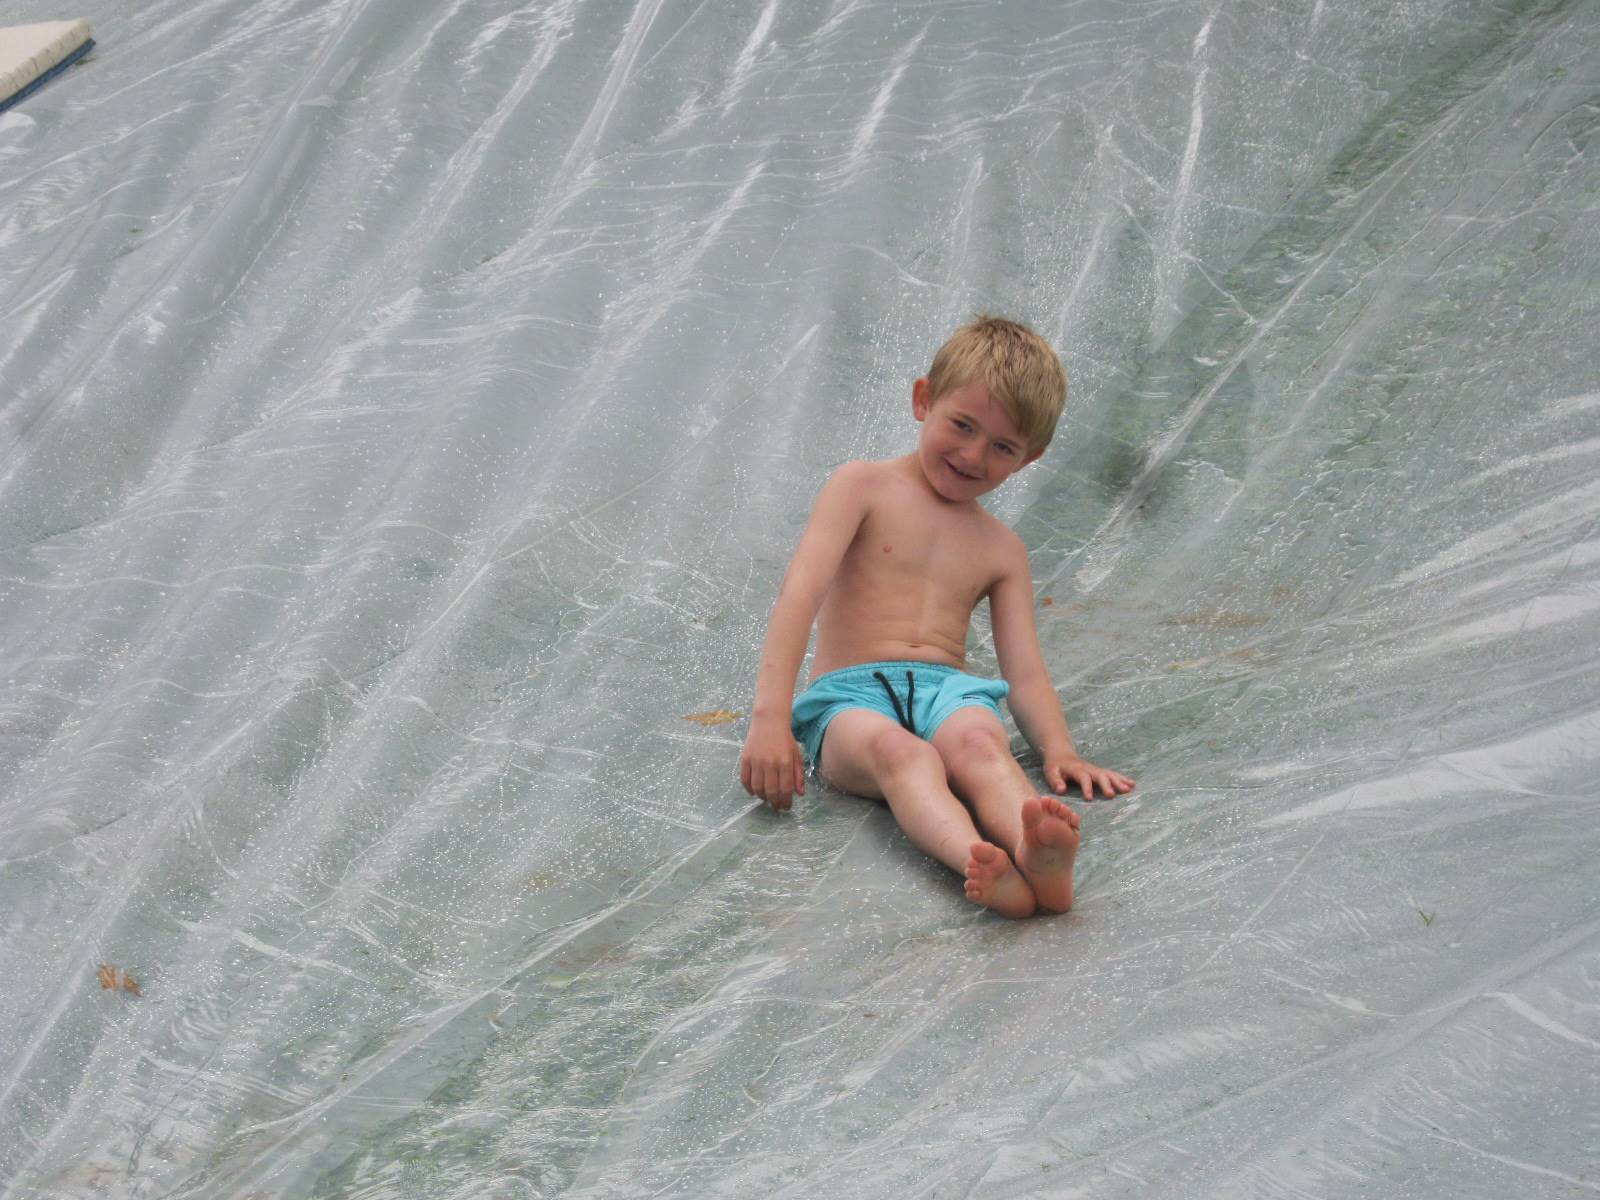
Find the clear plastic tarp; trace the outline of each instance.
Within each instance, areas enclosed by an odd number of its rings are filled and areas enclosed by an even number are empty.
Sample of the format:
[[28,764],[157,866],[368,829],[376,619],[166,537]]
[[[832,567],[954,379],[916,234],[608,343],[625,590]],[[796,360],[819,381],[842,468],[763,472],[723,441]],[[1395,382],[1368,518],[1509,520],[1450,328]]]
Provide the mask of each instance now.
[[[861,0],[88,1],[73,13],[0,0],[0,23],[87,16],[100,49],[0,120],[0,1192],[3,1198],[1016,1197],[1565,1197],[1600,1193],[1600,435],[1600,8],[1586,0],[865,3]],[[1078,907],[1068,917],[1008,923],[967,904],[956,879],[909,848],[881,807],[817,787],[785,818],[758,809],[735,781],[744,724],[688,715],[747,712],[764,621],[814,491],[835,465],[910,447],[910,385],[948,331],[978,309],[1026,318],[1061,349],[1074,394],[1052,450],[992,500],[1031,547],[1046,657],[1084,751],[1141,781],[1131,798],[1085,806]],[[968,661],[994,668],[981,619]]]

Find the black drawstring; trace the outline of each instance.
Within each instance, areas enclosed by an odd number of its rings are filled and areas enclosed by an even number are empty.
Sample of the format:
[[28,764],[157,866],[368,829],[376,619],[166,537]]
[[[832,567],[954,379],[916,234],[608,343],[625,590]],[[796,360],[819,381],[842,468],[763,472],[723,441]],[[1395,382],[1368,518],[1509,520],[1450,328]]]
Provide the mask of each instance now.
[[873,672],[874,678],[878,680],[888,695],[900,724],[904,729],[916,736],[916,731],[913,720],[906,714],[914,711],[914,675],[909,669],[906,673],[907,693],[905,707],[903,708],[886,675],[880,671]]

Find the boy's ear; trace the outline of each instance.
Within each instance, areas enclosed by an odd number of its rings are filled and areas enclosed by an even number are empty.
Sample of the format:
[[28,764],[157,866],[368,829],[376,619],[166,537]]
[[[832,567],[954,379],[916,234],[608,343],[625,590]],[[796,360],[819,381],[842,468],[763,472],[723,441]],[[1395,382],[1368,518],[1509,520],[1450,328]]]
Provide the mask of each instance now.
[[926,418],[930,409],[928,394],[928,378],[920,377],[913,382],[913,409],[916,420],[920,422]]

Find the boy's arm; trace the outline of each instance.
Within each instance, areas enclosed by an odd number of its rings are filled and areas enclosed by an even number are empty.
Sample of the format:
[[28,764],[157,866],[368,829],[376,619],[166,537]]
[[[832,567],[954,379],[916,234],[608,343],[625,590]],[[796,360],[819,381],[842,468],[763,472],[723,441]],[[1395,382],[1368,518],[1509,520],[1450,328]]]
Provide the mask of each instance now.
[[769,621],[758,671],[751,724],[739,765],[742,786],[780,811],[790,808],[792,793],[804,794],[804,764],[790,728],[795,683],[815,618],[840,564],[867,512],[869,464],[854,462],[838,468],[819,492],[807,525],[787,569]]
[[1002,675],[1010,685],[1008,705],[1024,737],[1041,754],[1046,782],[1057,794],[1064,794],[1070,781],[1077,783],[1086,799],[1095,797],[1097,787],[1106,798],[1132,790],[1135,781],[1119,773],[1098,767],[1084,760],[1075,749],[1056,690],[1051,683],[1038,642],[1030,567],[1024,545],[1014,534],[1008,542],[1005,571],[989,592],[994,643]]

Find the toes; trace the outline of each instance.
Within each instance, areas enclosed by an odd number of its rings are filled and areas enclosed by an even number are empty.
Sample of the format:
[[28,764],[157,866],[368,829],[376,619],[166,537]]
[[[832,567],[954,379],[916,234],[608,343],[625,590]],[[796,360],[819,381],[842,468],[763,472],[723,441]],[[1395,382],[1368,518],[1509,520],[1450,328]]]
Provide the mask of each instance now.
[[1079,826],[1079,814],[1067,805],[1058,803],[1055,815],[1066,822],[1075,831]]
[[[1072,829],[1077,829],[1079,825],[1079,816],[1072,808],[1053,797],[1041,796],[1038,801],[1041,819],[1045,817],[1053,817],[1067,822]],[[1024,820],[1025,828],[1028,824],[1025,816]]]
[[990,843],[986,842],[975,842],[970,849],[971,862],[977,866],[998,869],[1003,862],[1010,862],[1002,849]]

